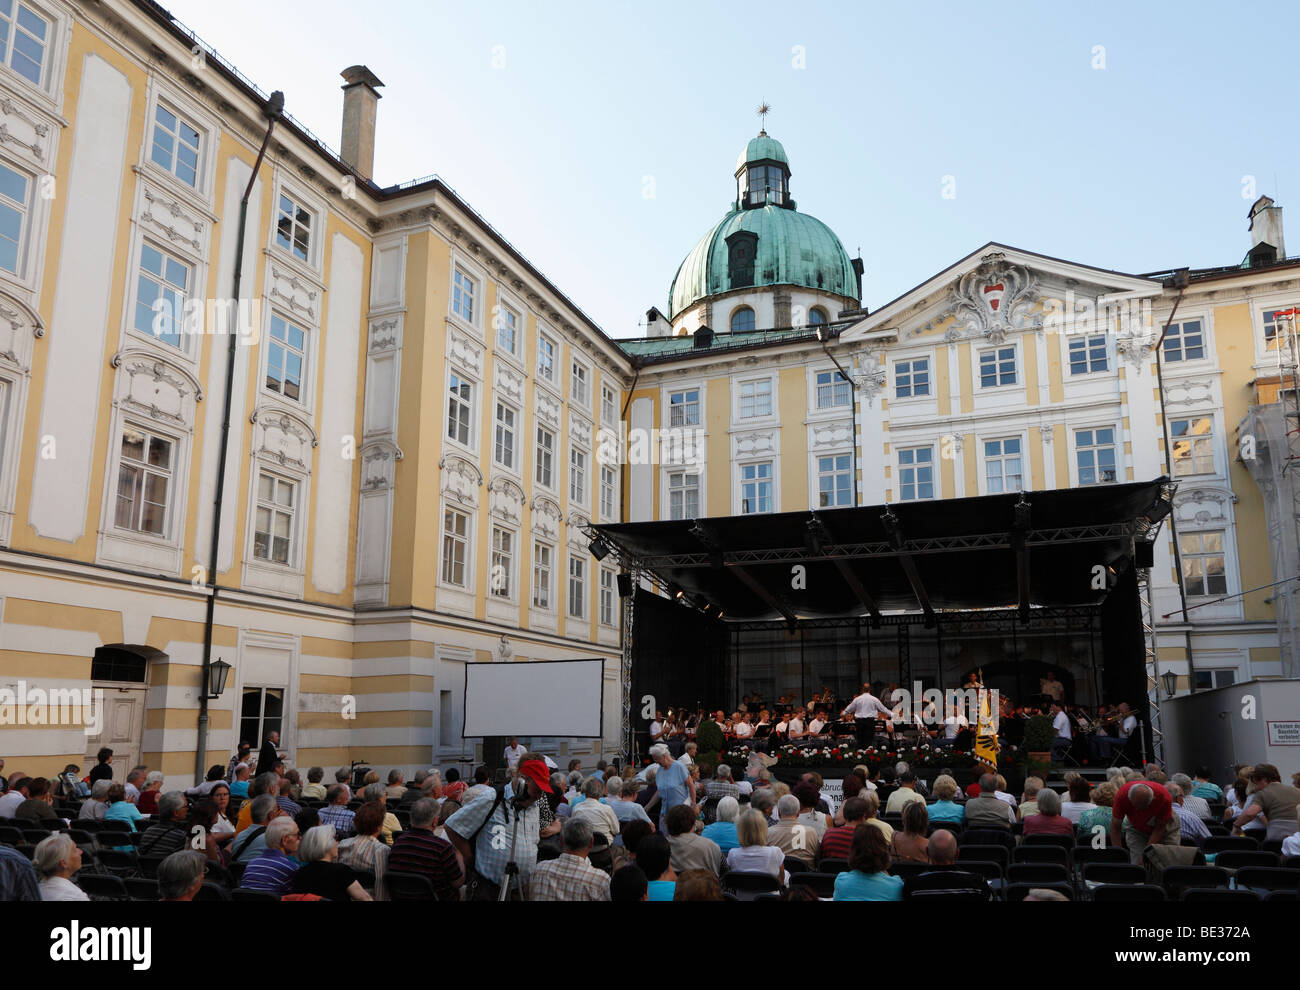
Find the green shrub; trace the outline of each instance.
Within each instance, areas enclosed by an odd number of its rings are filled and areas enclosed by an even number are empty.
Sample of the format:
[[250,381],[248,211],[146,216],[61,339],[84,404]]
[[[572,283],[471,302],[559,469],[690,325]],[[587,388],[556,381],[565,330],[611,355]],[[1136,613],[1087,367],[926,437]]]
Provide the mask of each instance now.
[[717,753],[723,750],[725,746],[725,738],[722,729],[711,719],[706,718],[698,727],[695,740],[698,748],[696,762],[700,762],[702,754],[710,754]]
[[1026,752],[1050,752],[1055,741],[1056,735],[1051,718],[1045,715],[1035,715],[1029,719],[1026,725],[1022,747]]

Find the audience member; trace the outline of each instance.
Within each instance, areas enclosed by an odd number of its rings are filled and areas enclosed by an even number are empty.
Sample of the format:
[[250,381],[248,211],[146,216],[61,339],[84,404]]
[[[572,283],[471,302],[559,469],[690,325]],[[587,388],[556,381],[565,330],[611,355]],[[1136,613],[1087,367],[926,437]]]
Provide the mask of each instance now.
[[863,827],[855,830],[849,854],[849,869],[838,874],[834,883],[833,899],[837,901],[901,901],[903,885],[902,879],[887,872],[890,862],[889,846],[881,832],[876,829]]
[[[529,901],[610,901],[610,875],[591,865],[588,857],[593,847],[594,831],[587,817],[572,817],[562,829],[563,852],[555,859],[539,863],[533,869],[529,884]],[[593,779],[587,783],[600,783]]]

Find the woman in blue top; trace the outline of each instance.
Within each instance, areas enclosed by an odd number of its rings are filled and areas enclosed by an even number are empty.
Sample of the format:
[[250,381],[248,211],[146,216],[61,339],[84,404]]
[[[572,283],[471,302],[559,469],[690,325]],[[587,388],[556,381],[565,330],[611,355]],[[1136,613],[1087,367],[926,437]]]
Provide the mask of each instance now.
[[648,880],[647,901],[673,901],[676,883],[676,875],[671,866],[671,855],[669,843],[661,834],[652,834],[642,839],[636,846],[636,865],[641,868]]
[[927,807],[929,822],[962,822],[964,818],[964,807],[952,800],[959,791],[955,779],[946,774],[936,777],[932,789],[937,801]]
[[716,809],[717,820],[704,828],[702,832],[703,837],[711,840],[718,845],[724,856],[732,849],[740,847],[737,831],[737,823],[740,807],[736,798],[727,795],[719,800]]
[[889,846],[881,830],[871,827],[859,827],[854,834],[849,855],[849,870],[838,875],[835,881],[833,901],[898,901],[902,899],[903,879],[886,873],[891,861]]
[[[126,800],[124,785],[115,783],[109,790],[107,796],[107,809],[104,815],[104,821],[126,821],[129,831],[134,832],[138,831],[135,823],[141,821],[144,817],[135,806]],[[132,845],[114,847],[119,851],[129,852],[136,848]]]

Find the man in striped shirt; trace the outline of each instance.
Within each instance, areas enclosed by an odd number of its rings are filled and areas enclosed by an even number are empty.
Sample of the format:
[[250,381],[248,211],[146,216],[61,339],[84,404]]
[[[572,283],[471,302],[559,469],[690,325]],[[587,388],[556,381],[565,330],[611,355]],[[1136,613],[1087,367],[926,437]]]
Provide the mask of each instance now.
[[267,828],[265,850],[246,866],[239,885],[245,889],[265,891],[281,896],[290,892],[292,877],[300,864],[289,857],[297,852],[300,840],[299,828],[292,818],[283,815],[271,821]]
[[610,877],[587,860],[593,844],[593,831],[588,821],[573,816],[563,827],[564,851],[558,858],[537,864],[532,871],[529,883],[529,899],[533,901],[569,902],[580,901],[610,901]]
[[338,839],[346,838],[354,833],[354,812],[346,807],[349,800],[347,787],[340,784],[335,784],[329,790],[327,796],[328,803],[319,809],[320,823],[334,825]]
[[459,856],[451,844],[433,834],[433,826],[438,813],[438,801],[426,798],[418,801],[411,808],[411,828],[396,833],[387,864],[387,870],[429,876],[439,900],[455,901],[459,899],[459,889],[464,879],[463,867]]

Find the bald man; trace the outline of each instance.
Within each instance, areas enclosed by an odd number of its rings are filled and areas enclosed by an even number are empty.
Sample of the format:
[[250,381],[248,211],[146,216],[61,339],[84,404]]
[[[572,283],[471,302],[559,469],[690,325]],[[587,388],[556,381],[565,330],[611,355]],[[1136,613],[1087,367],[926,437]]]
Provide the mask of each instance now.
[[1134,780],[1125,784],[1116,794],[1113,803],[1110,831],[1111,845],[1118,847],[1123,843],[1127,845],[1131,862],[1140,866],[1146,846],[1157,844],[1180,845],[1181,835],[1180,823],[1173,810],[1173,803],[1170,793],[1163,785],[1147,780]]
[[947,829],[936,829],[934,833],[930,838],[927,847],[930,863],[937,866],[949,866],[956,862],[958,848],[955,834]]

